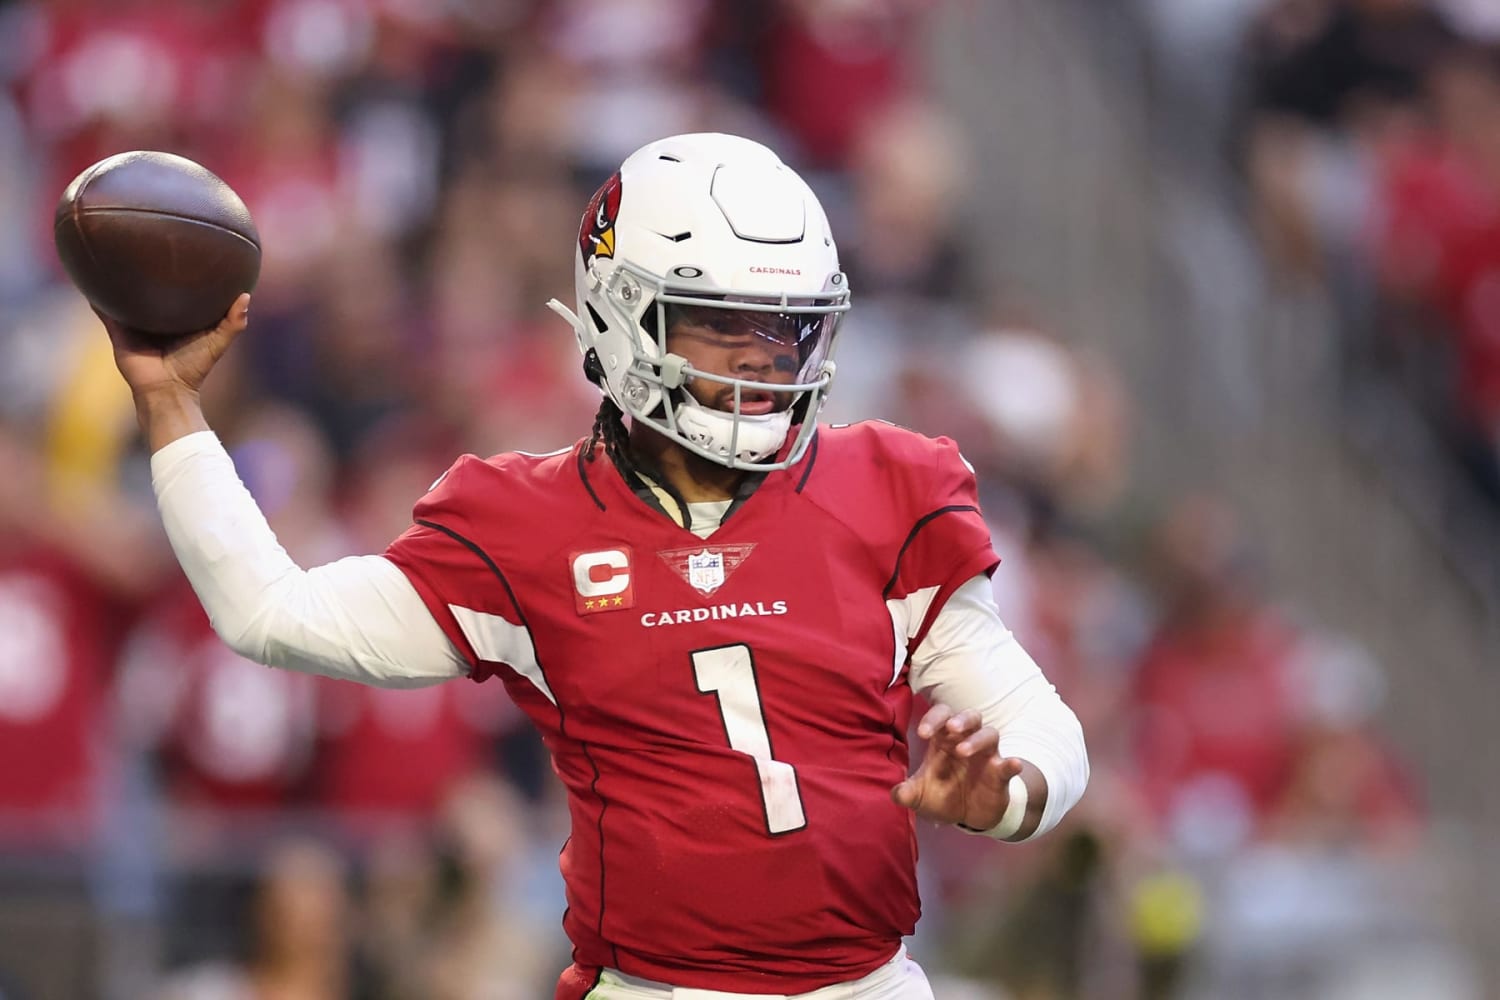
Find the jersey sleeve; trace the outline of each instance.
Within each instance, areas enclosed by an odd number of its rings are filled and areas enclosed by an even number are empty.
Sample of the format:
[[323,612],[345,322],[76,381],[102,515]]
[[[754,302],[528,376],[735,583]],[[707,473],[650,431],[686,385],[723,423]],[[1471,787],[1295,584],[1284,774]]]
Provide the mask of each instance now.
[[476,475],[484,462],[468,454],[457,461],[415,505],[412,526],[390,544],[384,555],[405,574],[440,627],[469,663],[471,680],[482,681],[494,675],[496,666],[520,667],[535,656],[523,620],[502,570],[476,540],[473,507]]
[[942,607],[957,588],[976,575],[992,573],[1000,560],[992,546],[989,529],[980,511],[975,473],[950,439],[940,438],[933,441],[931,459],[913,490],[913,524],[901,547],[893,573],[884,591],[887,602],[907,623],[908,650],[918,648]]

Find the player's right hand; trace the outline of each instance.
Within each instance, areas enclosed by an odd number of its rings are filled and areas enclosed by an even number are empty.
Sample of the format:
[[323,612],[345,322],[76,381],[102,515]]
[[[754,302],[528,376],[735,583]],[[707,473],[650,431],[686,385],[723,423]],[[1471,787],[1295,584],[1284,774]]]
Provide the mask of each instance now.
[[212,329],[170,338],[148,335],[124,326],[95,310],[111,339],[117,366],[138,401],[153,395],[181,393],[196,395],[210,371],[232,342],[247,327],[250,296],[246,292],[237,298],[223,319]]
[[1009,804],[1009,780],[1022,773],[1026,762],[999,754],[999,735],[993,727],[984,725],[980,712],[973,710],[957,712],[945,704],[935,702],[920,721],[917,734],[928,741],[926,752],[916,772],[891,789],[893,801],[934,822],[965,825],[973,830],[990,830],[1000,822]]

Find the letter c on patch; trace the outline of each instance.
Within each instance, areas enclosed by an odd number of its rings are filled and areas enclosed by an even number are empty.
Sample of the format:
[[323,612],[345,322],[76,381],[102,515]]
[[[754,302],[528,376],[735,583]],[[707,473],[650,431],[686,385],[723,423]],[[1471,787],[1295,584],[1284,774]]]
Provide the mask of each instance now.
[[629,559],[625,552],[616,549],[585,553],[574,558],[572,566],[573,579],[578,594],[586,598],[603,597],[622,593],[630,587]]

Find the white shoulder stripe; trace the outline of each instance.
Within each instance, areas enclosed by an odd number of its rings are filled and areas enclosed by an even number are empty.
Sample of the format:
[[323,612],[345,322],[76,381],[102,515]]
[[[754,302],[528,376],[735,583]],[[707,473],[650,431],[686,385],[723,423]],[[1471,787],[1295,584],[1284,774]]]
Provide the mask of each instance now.
[[891,685],[895,684],[907,659],[909,643],[919,629],[940,587],[933,586],[916,590],[903,599],[891,599],[886,601],[892,621],[894,641],[894,669]]
[[556,700],[548,685],[536,659],[535,649],[529,632],[525,627],[513,624],[499,616],[451,604],[449,608],[476,654],[483,660],[506,664],[523,676],[555,706]]

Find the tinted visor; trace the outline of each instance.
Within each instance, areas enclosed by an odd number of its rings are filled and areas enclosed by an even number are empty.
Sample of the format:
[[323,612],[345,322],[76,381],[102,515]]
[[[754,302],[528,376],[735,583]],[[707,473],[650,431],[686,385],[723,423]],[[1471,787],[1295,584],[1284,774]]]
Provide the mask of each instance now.
[[690,331],[699,337],[721,339],[726,347],[745,337],[760,338],[773,352],[784,353],[795,369],[797,382],[815,381],[828,357],[840,313],[822,312],[779,311],[743,307],[731,302],[721,305],[665,303],[661,340],[665,349],[665,334],[675,331]]

